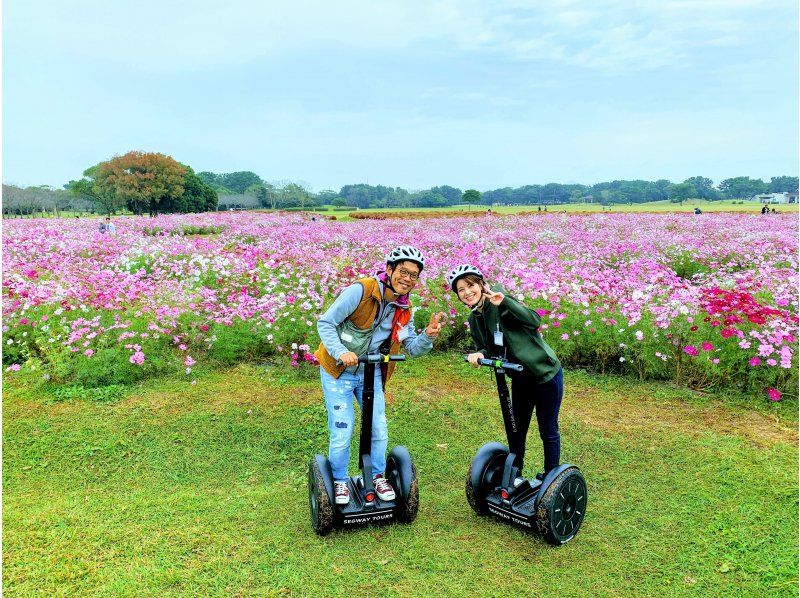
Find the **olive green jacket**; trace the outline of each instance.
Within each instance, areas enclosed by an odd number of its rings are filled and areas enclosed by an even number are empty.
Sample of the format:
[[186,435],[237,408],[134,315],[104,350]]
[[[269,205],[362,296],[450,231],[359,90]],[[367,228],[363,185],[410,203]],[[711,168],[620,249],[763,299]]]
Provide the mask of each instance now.
[[[496,306],[485,300],[482,312],[474,311],[469,318],[470,331],[476,350],[488,358],[508,356],[509,360],[514,360],[524,367],[524,372],[534,377],[537,383],[546,383],[560,370],[561,365],[554,351],[544,340],[538,330],[541,320],[538,314],[506,294],[502,286],[496,284],[491,290],[502,293],[506,296],[500,305]],[[498,330],[503,333],[503,347],[494,346],[494,332]],[[504,353],[504,348],[508,348],[508,353]]]

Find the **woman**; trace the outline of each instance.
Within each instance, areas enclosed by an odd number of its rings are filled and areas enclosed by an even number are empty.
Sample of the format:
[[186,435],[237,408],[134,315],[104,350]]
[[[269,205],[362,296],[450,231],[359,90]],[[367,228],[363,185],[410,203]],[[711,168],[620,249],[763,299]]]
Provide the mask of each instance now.
[[[541,480],[546,473],[558,466],[560,457],[560,437],[558,429],[558,416],[563,394],[563,371],[556,355],[539,333],[540,315],[505,294],[502,286],[489,287],[479,269],[471,265],[459,265],[447,274],[447,282],[460,301],[470,308],[469,327],[476,351],[468,355],[468,362],[479,368],[479,358],[502,358],[523,366],[523,372],[507,371],[512,381],[511,398],[517,432],[509,434],[509,450],[516,455],[514,465],[522,472],[527,434],[534,409],[544,450],[544,472],[535,476]],[[515,485],[521,484],[524,478],[516,478]]]

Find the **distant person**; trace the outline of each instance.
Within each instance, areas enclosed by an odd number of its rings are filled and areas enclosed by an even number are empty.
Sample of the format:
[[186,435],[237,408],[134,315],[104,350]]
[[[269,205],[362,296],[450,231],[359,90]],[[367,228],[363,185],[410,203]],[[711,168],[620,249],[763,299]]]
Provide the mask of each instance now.
[[763,205],[761,210],[761,214],[764,215],[768,212],[768,209],[766,205]]
[[489,207],[489,209],[487,209],[486,216],[490,216],[492,215],[492,211]]
[[702,214],[702,210],[698,207],[695,207],[694,209],[694,213],[695,215]]
[[541,205],[539,205],[537,209],[538,212],[541,212]]
[[771,211],[771,213],[775,214],[776,213],[777,213],[775,208],[772,208]]
[[106,216],[104,222],[101,222],[99,229],[101,233],[112,234],[116,232],[115,226],[111,220],[110,216]]

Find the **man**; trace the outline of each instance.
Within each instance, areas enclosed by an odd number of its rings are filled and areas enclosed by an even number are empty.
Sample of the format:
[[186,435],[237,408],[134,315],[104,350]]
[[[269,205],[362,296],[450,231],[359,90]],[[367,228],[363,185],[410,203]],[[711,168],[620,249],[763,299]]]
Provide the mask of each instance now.
[[99,229],[101,233],[107,233],[111,234],[115,233],[115,225],[111,221],[110,216],[106,216],[104,222],[101,222]]
[[[317,327],[322,342],[315,353],[320,365],[321,382],[328,414],[329,442],[329,458],[335,483],[335,503],[346,506],[350,499],[347,483],[351,441],[355,422],[353,396],[361,404],[364,381],[364,366],[358,363],[358,356],[380,352],[396,354],[404,347],[413,358],[429,352],[443,325],[444,313],[433,314],[424,332],[418,335],[415,331],[409,295],[417,283],[425,264],[424,256],[413,246],[398,246],[387,254],[385,272],[370,278],[364,278],[345,288],[319,320]],[[371,453],[373,483],[379,498],[384,501],[395,500],[395,491],[384,477],[388,439],[384,390],[395,366],[393,362],[376,368]]]

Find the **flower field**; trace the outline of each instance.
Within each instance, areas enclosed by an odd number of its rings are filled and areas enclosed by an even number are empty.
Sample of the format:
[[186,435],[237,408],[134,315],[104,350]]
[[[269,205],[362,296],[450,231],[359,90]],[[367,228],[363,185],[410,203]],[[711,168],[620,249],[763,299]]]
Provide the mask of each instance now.
[[451,319],[436,347],[462,349],[467,347],[466,312],[444,287],[443,276],[454,264],[473,263],[543,316],[542,333],[565,364],[633,375],[641,379],[671,380],[697,388],[735,388],[763,401],[797,396],[798,292],[798,225],[796,215],[704,214],[640,214],[546,215],[370,221],[312,221],[304,214],[222,213],[150,218],[117,218],[115,235],[99,234],[96,221],[81,219],[6,220],[3,238],[3,365],[7,375],[31,374],[57,385],[99,388],[179,371],[192,384],[192,368],[204,363],[229,364],[281,356],[298,368],[313,367],[317,314],[345,284],[383,268],[382,257],[392,245],[412,243],[425,252],[428,263],[416,292],[416,325],[422,327],[433,310],[449,312]]

